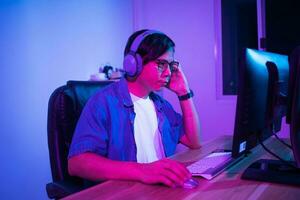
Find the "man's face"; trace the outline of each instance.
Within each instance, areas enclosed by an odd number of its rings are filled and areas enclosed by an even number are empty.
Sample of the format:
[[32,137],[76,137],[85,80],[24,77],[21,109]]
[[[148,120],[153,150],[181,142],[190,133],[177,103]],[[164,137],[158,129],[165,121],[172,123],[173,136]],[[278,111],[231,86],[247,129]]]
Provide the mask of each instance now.
[[170,49],[156,60],[148,62],[145,66],[144,64],[141,74],[137,77],[137,80],[148,92],[157,91],[161,89],[167,85],[171,75],[171,72],[170,67],[168,67],[163,68],[163,63],[167,66],[166,63],[170,63],[175,60],[174,59],[174,53],[173,49]]

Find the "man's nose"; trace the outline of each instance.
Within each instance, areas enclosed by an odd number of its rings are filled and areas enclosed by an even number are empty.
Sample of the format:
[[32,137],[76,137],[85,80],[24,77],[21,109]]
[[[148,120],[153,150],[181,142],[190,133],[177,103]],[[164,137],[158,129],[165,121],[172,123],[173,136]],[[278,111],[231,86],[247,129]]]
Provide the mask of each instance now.
[[170,76],[172,71],[171,70],[170,66],[169,66],[165,69],[164,74],[165,75]]

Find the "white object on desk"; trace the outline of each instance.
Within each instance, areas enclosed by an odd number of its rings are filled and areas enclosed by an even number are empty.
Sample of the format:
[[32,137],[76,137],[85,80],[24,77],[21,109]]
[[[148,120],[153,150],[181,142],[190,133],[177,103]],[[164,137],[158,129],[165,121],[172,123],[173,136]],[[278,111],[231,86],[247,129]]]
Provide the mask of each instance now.
[[90,81],[99,81],[108,80],[106,77],[105,73],[98,73],[90,75]]

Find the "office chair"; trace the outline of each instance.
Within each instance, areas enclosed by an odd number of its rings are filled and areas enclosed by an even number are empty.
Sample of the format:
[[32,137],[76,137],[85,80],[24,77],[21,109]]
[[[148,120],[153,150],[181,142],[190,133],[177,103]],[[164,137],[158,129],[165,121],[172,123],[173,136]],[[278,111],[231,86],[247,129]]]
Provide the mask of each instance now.
[[88,99],[97,91],[101,88],[113,82],[111,81],[68,81],[66,85],[60,87],[55,90],[50,97],[48,105],[48,118],[47,125],[48,145],[52,177],[52,182],[46,185],[46,190],[49,198],[59,199],[86,188],[85,180],[77,177],[73,177],[68,174],[68,163],[67,158],[74,130],[82,110]]

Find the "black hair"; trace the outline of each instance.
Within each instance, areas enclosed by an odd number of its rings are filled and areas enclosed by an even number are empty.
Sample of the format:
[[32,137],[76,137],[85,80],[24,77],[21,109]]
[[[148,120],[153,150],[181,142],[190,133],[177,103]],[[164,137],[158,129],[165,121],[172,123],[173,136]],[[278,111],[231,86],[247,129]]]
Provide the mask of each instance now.
[[[175,50],[175,43],[166,35],[162,33],[153,33],[153,34],[146,36],[139,46],[137,50],[137,53],[142,57],[143,61],[143,65],[144,65],[151,61],[156,59],[162,55],[167,51],[171,49]],[[130,36],[127,42],[124,52],[124,56],[126,56],[130,51],[131,46],[135,38],[139,35],[148,30],[149,29],[145,29],[134,32],[131,36]]]

